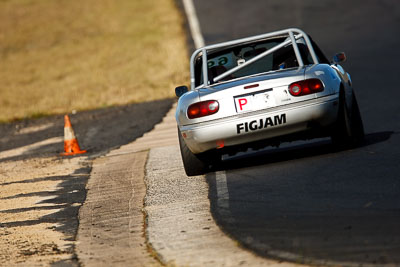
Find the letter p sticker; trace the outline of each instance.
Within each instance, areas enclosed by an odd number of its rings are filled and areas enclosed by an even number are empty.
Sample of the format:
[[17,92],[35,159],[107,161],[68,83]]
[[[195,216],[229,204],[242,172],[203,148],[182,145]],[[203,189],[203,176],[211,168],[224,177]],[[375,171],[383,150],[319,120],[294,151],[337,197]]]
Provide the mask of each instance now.
[[238,98],[239,107],[242,112],[243,110],[243,106],[247,104],[248,102],[246,98],[240,98],[239,100]]

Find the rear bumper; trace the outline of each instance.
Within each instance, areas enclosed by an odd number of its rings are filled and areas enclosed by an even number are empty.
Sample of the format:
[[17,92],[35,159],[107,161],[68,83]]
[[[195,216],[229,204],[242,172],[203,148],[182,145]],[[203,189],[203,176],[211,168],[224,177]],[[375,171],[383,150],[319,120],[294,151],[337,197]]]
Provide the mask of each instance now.
[[290,105],[254,112],[247,113],[213,121],[190,125],[183,126],[179,126],[182,135],[187,145],[192,152],[196,154],[217,148],[235,146],[262,140],[274,138],[308,130],[315,125],[322,127],[326,127],[331,125],[336,121],[338,110],[338,94],[334,94],[316,99],[306,101]]

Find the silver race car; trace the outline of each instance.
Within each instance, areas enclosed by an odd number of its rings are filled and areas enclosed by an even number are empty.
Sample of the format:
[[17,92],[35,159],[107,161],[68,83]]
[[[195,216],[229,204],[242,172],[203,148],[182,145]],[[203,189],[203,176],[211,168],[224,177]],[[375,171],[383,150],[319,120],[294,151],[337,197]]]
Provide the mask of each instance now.
[[193,53],[190,60],[191,90],[181,85],[174,90],[179,98],[176,113],[181,154],[186,174],[190,176],[203,174],[212,166],[219,162],[223,154],[232,155],[240,151],[245,151],[249,148],[258,149],[268,146],[278,146],[282,142],[311,139],[319,137],[330,136],[334,145],[345,146],[360,144],[364,136],[363,124],[349,74],[338,63],[346,61],[345,53],[335,54],[332,64],[308,35],[301,30],[293,28],[203,47]]

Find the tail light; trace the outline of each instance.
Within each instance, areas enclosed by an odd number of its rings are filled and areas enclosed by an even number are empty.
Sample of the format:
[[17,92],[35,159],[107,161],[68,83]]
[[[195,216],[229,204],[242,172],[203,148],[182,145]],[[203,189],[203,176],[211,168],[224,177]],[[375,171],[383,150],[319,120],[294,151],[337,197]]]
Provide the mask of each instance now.
[[211,101],[205,101],[196,103],[189,106],[187,113],[189,119],[192,119],[210,115],[217,113],[219,109],[219,105],[218,101],[214,100],[209,100]]
[[304,80],[293,83],[289,85],[289,90],[291,95],[294,96],[301,96],[310,94],[320,92],[324,90],[324,87],[322,83],[319,79],[306,79],[308,80]]

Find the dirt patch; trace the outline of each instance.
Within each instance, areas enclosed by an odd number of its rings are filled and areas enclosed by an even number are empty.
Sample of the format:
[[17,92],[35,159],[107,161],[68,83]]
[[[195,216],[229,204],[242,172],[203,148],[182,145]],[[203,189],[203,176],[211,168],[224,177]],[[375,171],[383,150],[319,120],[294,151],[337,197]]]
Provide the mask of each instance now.
[[0,243],[0,265],[14,266],[19,264],[31,266],[37,264],[43,265],[47,262],[64,261],[71,261],[74,257],[74,241],[78,224],[77,217],[78,211],[85,198],[85,185],[88,179],[90,170],[90,162],[82,158],[63,159],[56,157],[49,157],[5,162],[0,162],[0,216],[1,220],[0,227],[0,235],[3,242]]
[[156,123],[160,122],[163,116],[171,107],[173,99],[163,100],[85,112],[81,112],[71,116],[71,120],[75,131],[82,148],[88,149],[89,153],[78,157],[60,157],[59,153],[63,151],[63,116],[55,116],[32,120],[27,120],[0,125],[0,239],[5,242],[0,242],[0,266],[31,266],[35,265],[48,266],[54,263],[72,265],[78,265],[74,251],[74,243],[78,226],[78,212],[86,197],[86,186],[91,170],[92,160],[112,149],[129,143],[153,128]]

